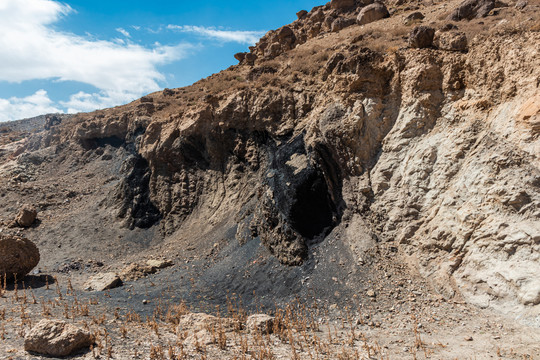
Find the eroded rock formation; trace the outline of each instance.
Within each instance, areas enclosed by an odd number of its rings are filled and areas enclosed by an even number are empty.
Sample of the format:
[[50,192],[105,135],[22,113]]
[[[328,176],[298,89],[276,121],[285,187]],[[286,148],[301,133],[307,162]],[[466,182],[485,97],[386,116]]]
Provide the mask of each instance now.
[[[456,28],[432,15],[427,40],[407,49],[404,39],[397,48],[379,48],[388,35],[373,36],[373,27],[350,24],[367,2],[335,1],[298,16],[300,20],[265,35],[249,53],[237,54],[240,64],[188,87],[151,94],[123,107],[74,116],[35,136],[25,147],[35,152],[50,148],[68,160],[72,152],[89,162],[101,160],[114,148],[122,164],[110,201],[101,204],[131,229],[157,226],[163,235],[175,239],[186,227],[207,230],[226,222],[235,240],[242,244],[257,239],[285,265],[297,265],[306,260],[311,245],[324,240],[335,228],[361,222],[355,229],[368,229],[376,241],[393,242],[413,268],[418,269],[444,297],[461,296],[476,304],[526,314],[538,312],[540,300],[539,266],[540,240],[540,172],[539,168],[540,78],[539,33],[517,25],[510,30],[500,27],[497,33],[470,31],[460,22],[460,32],[438,32],[437,47],[430,47],[435,31]],[[407,10],[391,9],[395,23],[402,38],[417,24],[403,25]]]

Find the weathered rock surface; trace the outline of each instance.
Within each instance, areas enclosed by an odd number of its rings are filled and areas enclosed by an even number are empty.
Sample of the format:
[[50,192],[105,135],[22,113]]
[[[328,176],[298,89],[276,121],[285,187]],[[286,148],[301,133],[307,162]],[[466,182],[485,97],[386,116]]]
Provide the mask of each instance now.
[[145,264],[133,263],[127,266],[120,272],[119,276],[122,281],[126,281],[135,280],[146,276],[150,274],[154,274],[160,270],[169,267],[173,265],[173,262],[169,260],[159,259],[148,259]]
[[43,319],[26,334],[24,341],[24,349],[29,352],[50,356],[59,357],[69,356],[82,349],[90,347],[94,341],[90,333],[86,330],[65,322],[64,321]]
[[269,315],[265,314],[256,314],[249,316],[246,322],[246,326],[249,331],[264,334],[270,334],[273,332],[274,322],[275,318]]
[[233,319],[225,318],[221,318],[203,313],[190,313],[181,317],[177,329],[177,334],[184,339],[184,344],[191,345],[201,344],[208,345],[218,343],[220,334],[229,333],[235,330],[235,328],[241,329],[242,328],[241,324]]
[[427,26],[418,26],[413,29],[409,35],[408,45],[412,48],[427,48],[432,46],[435,33],[435,29]]
[[341,30],[354,24],[355,23],[354,19],[348,19],[338,18],[333,21],[331,25],[331,31],[333,32],[337,32]]
[[[154,94],[126,106],[75,116],[32,138],[25,149],[32,153],[45,150],[65,166],[79,168],[100,163],[106,148],[117,161],[118,171],[100,183],[113,195],[99,209],[129,230],[129,244],[136,244],[140,228],[165,238],[164,244],[183,254],[190,241],[202,247],[219,242],[218,250],[200,255],[214,261],[220,250],[235,245],[253,250],[261,244],[285,265],[309,263],[311,251],[327,239],[340,237],[349,244],[359,269],[365,268],[367,250],[390,243],[397,256],[422,274],[439,293],[449,298],[457,296],[484,307],[493,307],[529,319],[538,312],[539,186],[538,134],[540,130],[538,33],[528,18],[536,19],[534,12],[524,14],[513,7],[506,9],[529,26],[509,20],[492,32],[496,17],[458,24],[468,39],[467,51],[439,51],[464,49],[455,31],[442,20],[450,9],[440,7],[439,14],[422,10],[434,28],[446,28],[449,33],[438,38],[439,49],[432,47],[433,28],[419,33],[411,44],[424,50],[405,48],[403,18],[400,8],[385,24],[395,26],[400,42],[393,48],[378,48],[394,31],[379,32],[376,26],[352,26],[340,32],[331,32],[332,24],[339,19],[354,19],[360,7],[337,11],[329,6],[318,6],[288,26],[267,33],[238,65],[183,89]],[[13,171],[22,171],[18,164],[9,163],[1,171]]]
[[35,221],[37,217],[37,213],[36,209],[28,205],[25,205],[19,212],[17,215],[15,220],[18,226],[24,227],[28,227],[32,226]]
[[455,51],[466,51],[468,47],[468,43],[467,38],[465,34],[461,32],[447,31],[449,32],[440,32],[436,33],[436,35],[434,39],[434,43],[438,48],[442,50]]
[[39,251],[35,244],[29,240],[24,238],[8,235],[4,235],[0,234],[0,275],[3,279],[4,273],[9,281],[15,278],[21,279],[26,275],[39,263],[40,259]]
[[357,17],[357,24],[362,25],[368,24],[381,19],[386,18],[390,16],[388,10],[384,4],[377,2],[370,5],[363,7]]
[[491,10],[495,8],[495,0],[466,0],[458,6],[448,17],[449,20],[455,21],[466,20],[470,20],[474,18],[481,18],[487,16]]
[[83,286],[85,290],[94,291],[103,291],[115,288],[116,287],[121,286],[122,282],[119,276],[115,273],[110,272],[108,273],[104,273],[98,274],[89,279]]

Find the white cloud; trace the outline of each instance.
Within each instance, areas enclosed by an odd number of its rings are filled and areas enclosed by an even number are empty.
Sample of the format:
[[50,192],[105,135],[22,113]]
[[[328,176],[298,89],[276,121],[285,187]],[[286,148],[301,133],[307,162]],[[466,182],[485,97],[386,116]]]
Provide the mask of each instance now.
[[38,90],[37,92],[30,96],[22,98],[14,97],[7,99],[0,99],[0,122],[4,121],[27,118],[43,114],[64,112],[62,110],[54,106],[53,101],[48,96],[46,90]]
[[[75,11],[69,6],[52,0],[0,0],[0,81],[17,82],[39,79],[53,79],[61,81],[76,81],[92,85],[101,91],[88,97],[75,93],[67,103],[71,111],[91,110],[102,107],[116,105],[136,98],[142,95],[160,89],[159,82],[164,81],[164,75],[157,70],[157,66],[178,60],[185,56],[192,46],[187,44],[180,44],[176,46],[156,46],[149,48],[131,43],[98,40],[88,36],[84,37],[69,33],[57,31],[52,25],[64,16]],[[46,93],[38,92],[29,98],[3,100],[3,105],[9,108],[10,104],[25,104],[31,107],[33,103],[37,109],[46,103],[34,104],[30,98],[37,96],[44,101]],[[53,107],[48,104],[44,109]]]
[[115,30],[127,37],[131,37],[130,33],[126,30],[122,28],[118,28]]
[[226,42],[237,42],[242,44],[253,45],[266,33],[263,31],[240,31],[222,30],[212,27],[208,27],[184,25],[175,25],[169,24],[166,29],[188,33],[194,33],[206,37]]

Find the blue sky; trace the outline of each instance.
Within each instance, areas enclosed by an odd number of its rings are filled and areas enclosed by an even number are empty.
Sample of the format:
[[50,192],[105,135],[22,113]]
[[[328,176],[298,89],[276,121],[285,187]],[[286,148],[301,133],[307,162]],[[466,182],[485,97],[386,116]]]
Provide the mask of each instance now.
[[119,105],[133,100],[145,94],[167,87],[172,88],[185,86],[237,63],[233,56],[237,52],[244,51],[267,31],[294,21],[296,12],[302,9],[310,10],[325,1],[304,0],[296,1],[277,0],[271,1],[191,1],[133,0],[129,1],[81,0],[56,1],[52,0],[0,0],[0,121],[13,120],[51,112],[78,112]]

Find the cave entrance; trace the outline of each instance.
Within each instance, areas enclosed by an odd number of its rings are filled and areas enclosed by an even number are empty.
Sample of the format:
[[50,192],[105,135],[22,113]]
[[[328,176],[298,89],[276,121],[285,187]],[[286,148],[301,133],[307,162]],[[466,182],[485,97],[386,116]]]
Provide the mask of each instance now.
[[314,172],[303,182],[296,188],[296,201],[292,204],[290,216],[292,227],[305,238],[311,239],[323,233],[334,225],[334,215],[336,211],[335,206],[329,195],[329,190],[323,175],[318,172]]

